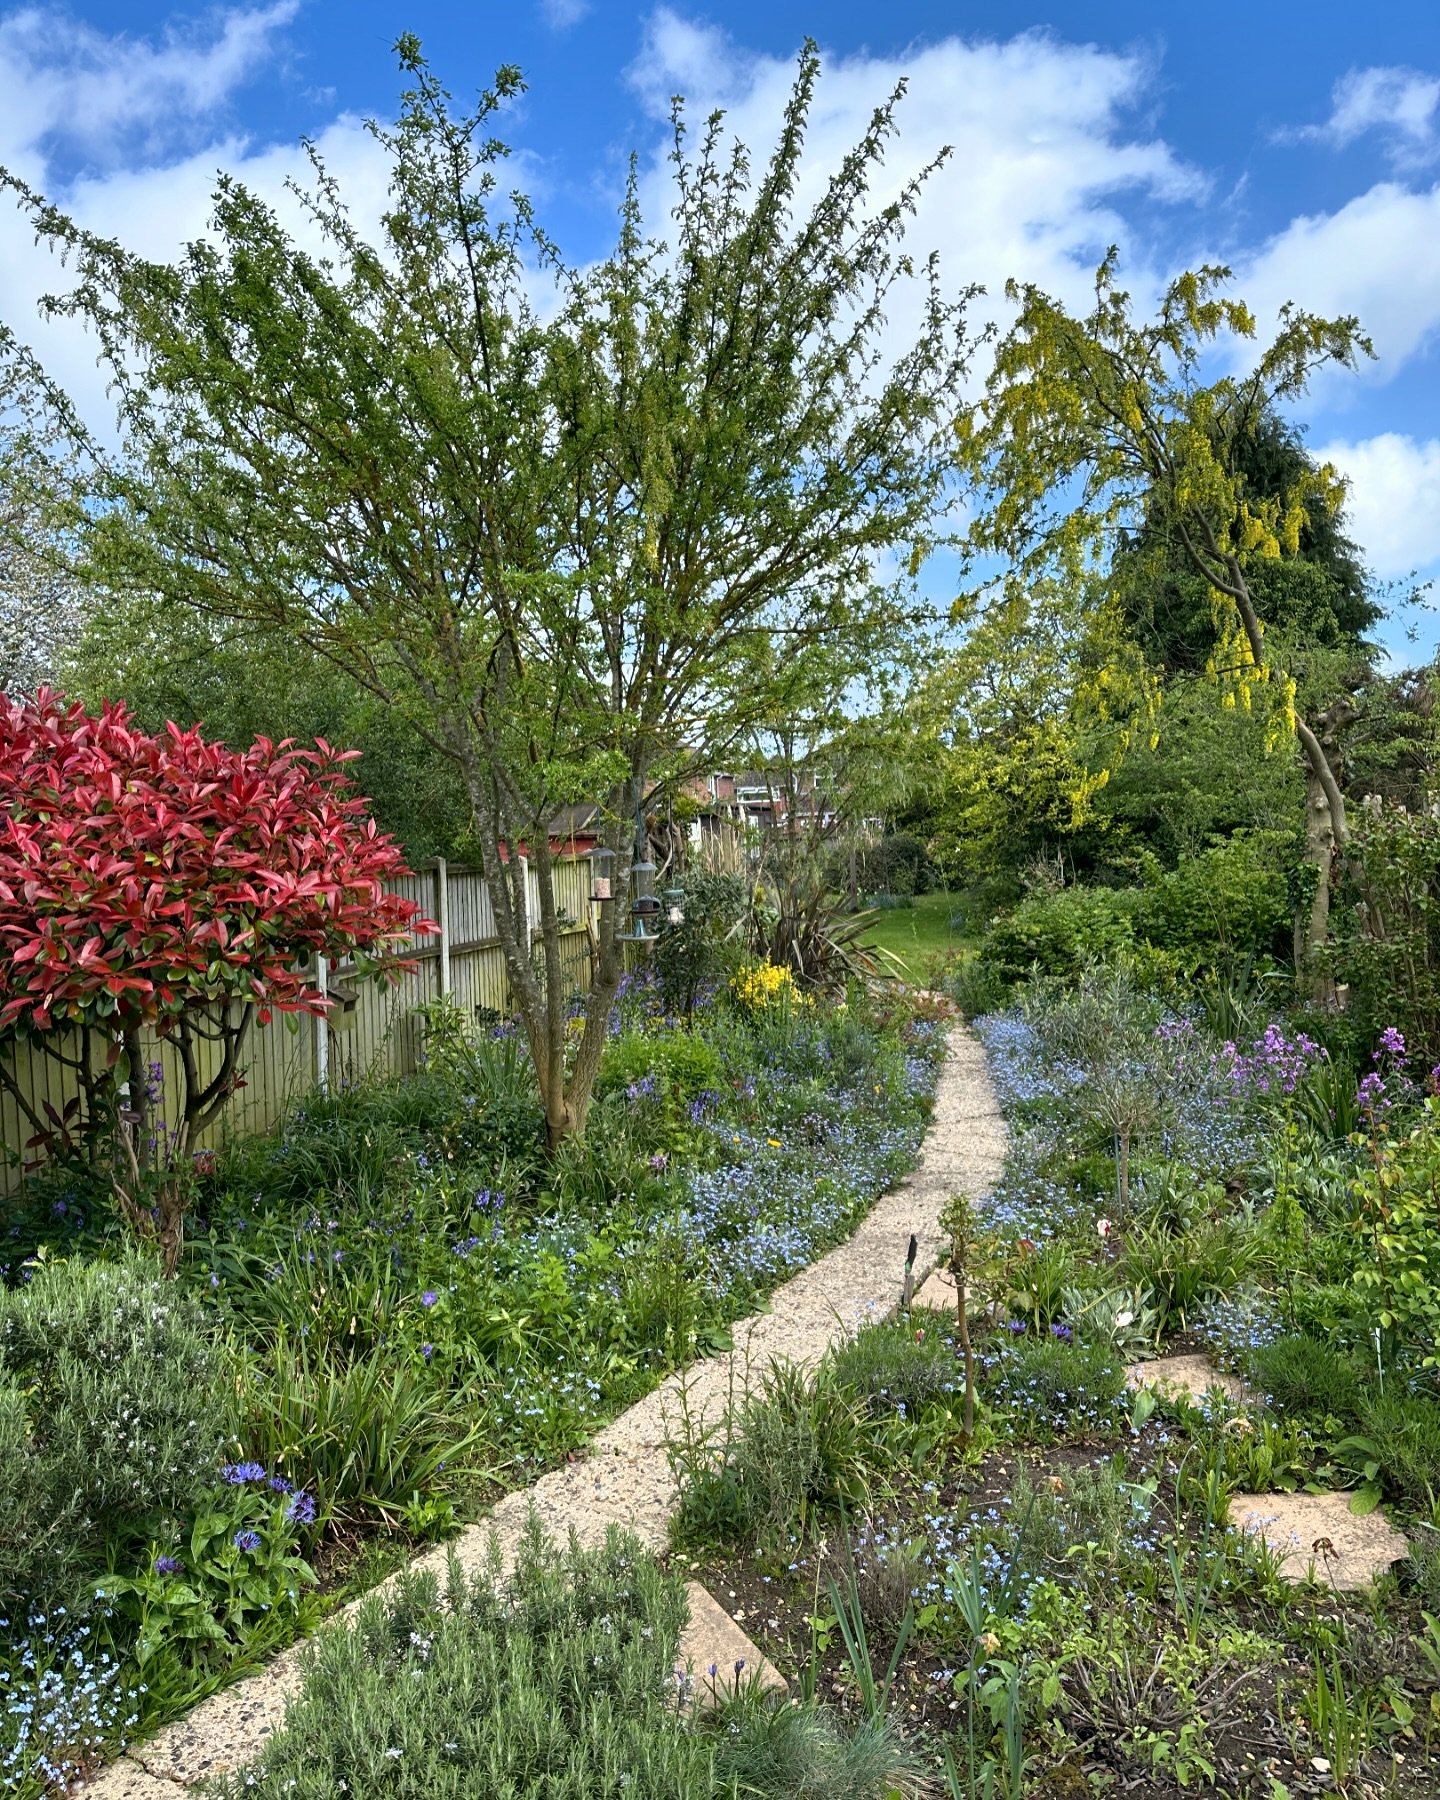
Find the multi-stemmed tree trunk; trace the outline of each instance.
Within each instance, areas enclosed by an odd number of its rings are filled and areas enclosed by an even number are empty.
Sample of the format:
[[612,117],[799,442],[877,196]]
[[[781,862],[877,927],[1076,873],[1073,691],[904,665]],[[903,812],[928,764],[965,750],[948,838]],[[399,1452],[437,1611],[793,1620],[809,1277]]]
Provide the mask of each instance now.
[[[878,170],[894,130],[895,94],[806,211],[798,202],[801,151],[819,67],[806,48],[774,151],[762,168],[711,119],[693,153],[675,114],[673,241],[666,250],[646,237],[632,181],[613,254],[587,273],[565,270],[523,199],[498,202],[495,115],[523,84],[506,68],[472,113],[457,110],[408,37],[396,48],[411,85],[394,126],[372,126],[392,161],[388,208],[377,236],[364,235],[325,168],[305,204],[326,260],[305,253],[262,200],[227,178],[219,184],[211,234],[170,267],[84,231],[11,176],[7,187],[79,279],[52,308],[93,326],[118,397],[123,454],[86,444],[98,468],[87,564],[99,582],[210,612],[317,649],[395,707],[462,773],[516,1006],[533,1052],[552,1140],[582,1129],[621,970],[635,804],[648,788],[772,717],[787,663],[808,645],[892,638],[908,628],[908,584],[876,579],[881,556],[913,568],[936,535],[953,475],[945,416],[965,369],[964,295],[946,298],[933,264],[917,276],[900,241],[924,171],[897,186]],[[601,800],[615,862],[582,1037],[570,1056],[562,943],[547,827],[561,806]],[[887,304],[896,286],[919,286],[921,326],[907,348],[888,349]],[[538,947],[533,957],[520,854],[536,874]],[[536,308],[536,279],[554,279],[558,308]]]

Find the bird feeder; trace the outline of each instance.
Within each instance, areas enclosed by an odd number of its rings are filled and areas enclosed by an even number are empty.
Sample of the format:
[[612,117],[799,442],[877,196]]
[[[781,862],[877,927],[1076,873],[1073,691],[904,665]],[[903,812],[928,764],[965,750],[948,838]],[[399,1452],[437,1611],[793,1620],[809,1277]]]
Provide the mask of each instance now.
[[627,936],[634,942],[653,942],[662,903],[654,891],[655,864],[647,860],[634,863],[631,870],[632,886],[632,900],[630,909],[632,917],[632,930]]
[[592,866],[592,882],[591,897],[593,901],[603,902],[612,899],[612,867],[616,854],[613,850],[603,846],[598,846],[589,853]]

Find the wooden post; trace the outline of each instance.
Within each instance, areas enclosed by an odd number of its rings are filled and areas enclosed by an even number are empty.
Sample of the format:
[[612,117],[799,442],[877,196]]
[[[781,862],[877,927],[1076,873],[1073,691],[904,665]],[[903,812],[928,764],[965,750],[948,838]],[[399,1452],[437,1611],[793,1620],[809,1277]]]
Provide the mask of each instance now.
[[[329,1036],[328,1013],[314,1015],[315,1038],[314,1043],[314,1073],[316,1086],[322,1094],[328,1091],[329,1065]],[[322,996],[328,995],[328,960],[324,955],[317,955],[316,988]]]
[[449,913],[448,865],[445,858],[437,858],[434,872],[435,890],[435,914],[439,929],[439,958],[438,963],[439,997],[444,998],[452,993],[450,954],[451,939]]

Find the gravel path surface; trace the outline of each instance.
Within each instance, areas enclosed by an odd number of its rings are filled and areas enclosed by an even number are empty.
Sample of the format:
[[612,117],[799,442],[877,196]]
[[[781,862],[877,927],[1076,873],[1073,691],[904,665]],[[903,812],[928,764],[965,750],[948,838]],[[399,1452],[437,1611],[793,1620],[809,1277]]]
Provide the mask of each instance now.
[[[734,1326],[734,1350],[705,1360],[669,1379],[595,1436],[585,1459],[562,1467],[500,1501],[489,1518],[418,1559],[417,1566],[443,1569],[452,1551],[469,1567],[483,1562],[493,1531],[508,1563],[532,1508],[550,1532],[561,1537],[573,1527],[582,1543],[602,1542],[608,1524],[620,1523],[657,1551],[664,1547],[675,1494],[664,1447],[668,1426],[685,1406],[694,1422],[715,1422],[733,1396],[779,1357],[813,1363],[834,1340],[895,1309],[901,1296],[905,1256],[912,1233],[918,1240],[917,1282],[937,1262],[942,1246],[937,1219],[947,1199],[958,1191],[979,1198],[1000,1173],[1007,1133],[978,1040],[959,1023],[952,1026],[930,1127],[918,1166],[900,1186],[879,1198],[853,1236],[774,1292],[770,1309]],[[283,1719],[286,1698],[299,1685],[299,1645],[252,1676],[204,1702],[189,1715],[108,1767],[82,1789],[88,1800],[170,1800],[206,1776],[243,1764]]]

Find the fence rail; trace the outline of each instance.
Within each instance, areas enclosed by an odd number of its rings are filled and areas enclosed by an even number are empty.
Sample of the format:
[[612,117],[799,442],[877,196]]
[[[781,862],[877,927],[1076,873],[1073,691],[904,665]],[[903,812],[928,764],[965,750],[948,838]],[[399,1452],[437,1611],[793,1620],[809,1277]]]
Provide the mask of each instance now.
[[[412,1071],[420,1065],[420,1024],[416,1008],[445,994],[478,1017],[511,1011],[511,991],[488,888],[480,871],[439,862],[393,884],[392,891],[415,901],[439,928],[418,938],[405,957],[416,965],[394,980],[349,983],[345,967],[322,969],[322,981],[341,996],[324,1021],[311,1015],[287,1015],[251,1032],[244,1057],[243,1084],[200,1143],[214,1147],[224,1138],[262,1133],[277,1125],[295,1099],[319,1086]],[[556,903],[566,921],[563,951],[569,988],[587,990],[591,975],[592,909],[588,858],[565,858],[553,866]],[[46,1101],[59,1113],[79,1088],[74,1076],[50,1056],[23,1043],[2,1052],[32,1106],[42,1111]],[[13,1096],[0,1090],[0,1133],[7,1151],[22,1152],[34,1133]],[[146,1049],[160,1067],[164,1092],[178,1091],[179,1065],[170,1046],[151,1038]],[[538,940],[539,905],[535,870],[526,864],[526,890],[532,942]],[[0,1167],[0,1192],[12,1191],[22,1177],[12,1155]]]

